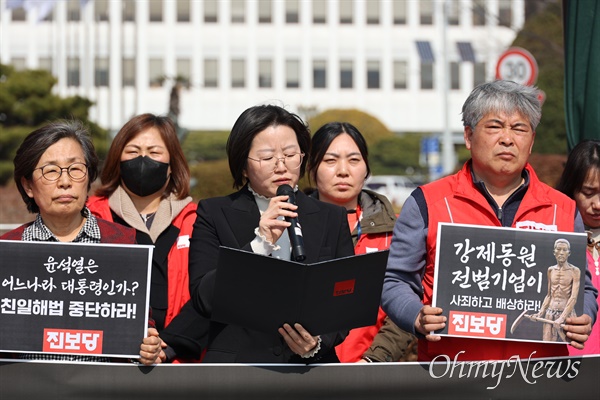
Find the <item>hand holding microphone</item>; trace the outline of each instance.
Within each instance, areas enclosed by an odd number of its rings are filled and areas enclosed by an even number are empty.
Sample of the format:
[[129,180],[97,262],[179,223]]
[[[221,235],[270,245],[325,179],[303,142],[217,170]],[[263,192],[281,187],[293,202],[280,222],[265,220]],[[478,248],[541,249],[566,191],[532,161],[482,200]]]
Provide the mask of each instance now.
[[[300,262],[305,260],[306,258],[301,227],[298,221],[297,217],[293,217],[285,216],[285,220],[291,224],[287,229],[292,249],[292,260]],[[290,185],[285,184],[278,187],[277,192],[277,196],[287,195],[288,199],[287,202],[295,205],[296,202],[295,197],[295,193]]]
[[265,238],[270,243],[275,244],[286,230],[290,223],[283,218],[296,217],[297,206],[287,201],[284,195],[277,194],[271,198],[267,209],[261,215],[259,223],[259,234]]

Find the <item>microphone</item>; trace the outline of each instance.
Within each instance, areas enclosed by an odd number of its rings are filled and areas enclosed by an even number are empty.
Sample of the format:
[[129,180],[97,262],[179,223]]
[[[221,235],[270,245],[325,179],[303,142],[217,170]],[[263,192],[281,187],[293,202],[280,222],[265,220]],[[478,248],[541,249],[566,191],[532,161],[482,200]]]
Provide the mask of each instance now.
[[[300,224],[298,222],[297,218],[291,218],[286,216],[285,220],[291,224],[287,229],[292,249],[292,259],[295,261],[304,261],[306,258],[304,247],[303,238]],[[295,194],[291,186],[286,184],[285,184],[278,187],[276,194],[278,196],[285,195],[289,195],[287,202],[292,204],[296,204]]]

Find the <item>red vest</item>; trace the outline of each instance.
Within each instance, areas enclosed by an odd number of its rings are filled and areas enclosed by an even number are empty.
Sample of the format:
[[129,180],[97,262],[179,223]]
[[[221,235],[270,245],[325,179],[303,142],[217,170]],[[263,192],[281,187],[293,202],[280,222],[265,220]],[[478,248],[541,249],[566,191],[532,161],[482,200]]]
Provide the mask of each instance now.
[[[456,174],[431,183],[421,187],[427,204],[428,214],[428,225],[426,267],[422,283],[424,290],[424,304],[431,305],[433,289],[437,231],[439,222],[494,226],[502,226],[497,216],[485,197],[473,184],[469,163],[466,163],[462,170]],[[430,342],[423,339],[418,343],[419,360],[428,361],[439,355],[448,355],[451,359],[462,350],[466,353],[459,355],[459,360],[475,360],[506,359],[516,355],[526,360],[535,350],[533,357],[567,356],[568,352],[566,345],[450,337],[443,337],[439,342]],[[576,206],[574,201],[563,194],[540,182],[531,166],[527,163],[526,168],[529,173],[529,186],[515,216],[512,227],[545,230],[573,232]]]

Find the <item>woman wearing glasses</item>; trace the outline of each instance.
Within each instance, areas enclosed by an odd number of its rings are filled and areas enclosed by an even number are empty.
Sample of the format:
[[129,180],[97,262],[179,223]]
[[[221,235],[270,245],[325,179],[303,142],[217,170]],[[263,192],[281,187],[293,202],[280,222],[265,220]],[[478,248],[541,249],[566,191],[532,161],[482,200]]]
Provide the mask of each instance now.
[[209,322],[197,313],[189,300],[188,257],[191,233],[196,216],[196,205],[189,196],[190,172],[177,136],[174,125],[169,118],[148,114],[142,114],[132,118],[120,130],[113,140],[100,177],[102,184],[94,197],[89,198],[88,207],[97,216],[135,229],[137,243],[154,245],[151,280],[150,303],[157,328],[165,347],[161,362],[199,362],[203,348],[201,332],[206,330]]
[[[14,161],[14,179],[28,210],[32,213],[37,213],[35,220],[3,235],[0,239],[9,240],[63,242],[135,244],[135,230],[94,217],[85,204],[91,184],[97,177],[98,169],[98,159],[90,137],[87,131],[78,121],[62,121],[49,124],[30,133],[25,139],[17,151]],[[155,328],[149,328],[148,337],[144,338],[140,350],[140,362],[149,365],[160,361],[161,343]],[[90,356],[73,356],[31,353],[22,355],[21,358],[82,361],[109,361],[107,359]]]
[[[310,133],[300,118],[278,106],[264,105],[250,108],[243,112],[233,126],[226,147],[234,187],[240,190],[228,196],[200,201],[191,242],[190,259],[190,283],[194,305],[205,317],[210,317],[219,246],[225,246],[288,260],[291,256],[290,241],[287,232],[288,223],[283,217],[297,217],[303,232],[306,263],[310,263],[353,255],[353,247],[345,211],[342,207],[324,203],[309,197],[297,190],[297,183],[305,172],[306,156],[310,148]],[[342,342],[347,332],[315,336],[293,321],[268,334],[237,326],[223,324],[211,321],[209,343],[204,362],[281,363],[315,363],[338,362],[334,347]],[[287,202],[288,196],[277,196],[277,189],[285,183],[296,190],[296,206]]]

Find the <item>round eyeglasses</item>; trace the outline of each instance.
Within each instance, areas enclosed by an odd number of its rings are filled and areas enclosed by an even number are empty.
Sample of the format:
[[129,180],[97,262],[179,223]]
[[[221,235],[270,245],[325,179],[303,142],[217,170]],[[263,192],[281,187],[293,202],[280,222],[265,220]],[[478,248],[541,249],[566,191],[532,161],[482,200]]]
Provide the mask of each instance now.
[[293,154],[285,155],[282,157],[274,157],[274,156],[255,159],[248,156],[248,159],[258,162],[261,169],[266,170],[272,171],[274,173],[280,161],[290,170],[295,170],[299,169],[302,163],[303,158],[305,154],[303,153],[295,153]]
[[56,181],[62,176],[62,172],[66,170],[68,175],[72,180],[77,181],[81,180],[85,178],[87,174],[87,165],[83,163],[74,163],[66,167],[62,168],[54,164],[47,164],[34,170],[40,169],[43,177],[49,181]]

